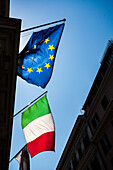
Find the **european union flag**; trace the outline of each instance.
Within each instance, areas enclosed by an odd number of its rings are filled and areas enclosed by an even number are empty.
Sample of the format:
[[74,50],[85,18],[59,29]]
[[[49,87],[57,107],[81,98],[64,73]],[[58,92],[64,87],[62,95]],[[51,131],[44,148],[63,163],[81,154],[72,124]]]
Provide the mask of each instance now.
[[63,31],[64,26],[64,22],[63,24],[57,25],[53,27],[47,28],[49,29],[42,30],[38,32],[34,32],[31,37],[27,44],[20,54],[19,53],[18,62],[18,66],[17,71],[18,75],[29,83],[37,85],[43,87],[41,88],[45,88],[51,77],[55,60],[57,50],[61,36]]

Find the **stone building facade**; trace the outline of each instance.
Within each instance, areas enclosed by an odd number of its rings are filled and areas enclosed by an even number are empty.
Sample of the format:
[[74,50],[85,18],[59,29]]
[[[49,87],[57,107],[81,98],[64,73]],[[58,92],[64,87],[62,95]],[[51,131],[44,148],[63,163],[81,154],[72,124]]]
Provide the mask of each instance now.
[[57,170],[108,170],[112,170],[113,168],[113,41],[109,41],[107,46],[99,69],[95,79],[86,100],[83,106],[84,113],[83,115],[79,115],[76,121],[71,134],[68,141],[63,153],[57,167]]
[[7,170],[9,166],[10,147],[11,145],[12,128],[13,120],[14,103],[15,97],[16,82],[17,72],[17,64],[18,58],[19,44],[20,34],[21,24],[21,20],[12,18],[9,18],[9,0],[1,0],[0,3],[0,169],[3,170]]

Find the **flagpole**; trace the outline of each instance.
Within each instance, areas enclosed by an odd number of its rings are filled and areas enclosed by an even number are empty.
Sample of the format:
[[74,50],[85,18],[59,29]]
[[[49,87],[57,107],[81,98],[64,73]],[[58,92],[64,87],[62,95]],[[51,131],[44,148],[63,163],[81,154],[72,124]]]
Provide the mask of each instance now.
[[40,98],[45,94],[49,91],[47,91],[45,92],[39,96],[34,100],[22,109],[14,115],[12,116],[14,117],[18,115],[18,114],[24,110],[30,105]]
[[60,22],[65,22],[66,21],[65,17],[64,19],[56,21],[49,23],[37,26],[26,29],[21,31],[22,32],[23,32],[35,29],[41,27],[42,27],[53,24]]
[[27,146],[27,144],[25,144],[19,152],[10,160],[9,159],[9,163],[14,159],[25,146]]

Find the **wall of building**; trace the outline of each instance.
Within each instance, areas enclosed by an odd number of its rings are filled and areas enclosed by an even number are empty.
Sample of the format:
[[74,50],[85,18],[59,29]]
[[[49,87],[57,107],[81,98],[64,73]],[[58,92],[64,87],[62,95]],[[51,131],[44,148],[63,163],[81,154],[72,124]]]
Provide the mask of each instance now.
[[[109,170],[113,169],[113,132],[112,134],[113,128],[113,42],[110,42],[108,46],[104,57],[99,70],[96,77],[91,89],[85,103],[83,107],[83,109],[85,112],[83,116],[81,114],[81,119],[77,119],[77,120],[74,127],[67,144],[57,167],[57,170]],[[80,121],[84,116],[84,122]]]

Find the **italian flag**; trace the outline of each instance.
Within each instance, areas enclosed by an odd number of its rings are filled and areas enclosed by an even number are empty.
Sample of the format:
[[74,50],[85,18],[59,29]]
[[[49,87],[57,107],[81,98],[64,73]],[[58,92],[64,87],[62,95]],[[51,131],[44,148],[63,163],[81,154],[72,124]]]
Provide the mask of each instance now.
[[54,151],[55,137],[55,130],[53,118],[50,110],[49,105],[47,100],[46,95],[45,95],[25,111],[22,114],[22,127],[25,137],[29,151],[32,157],[39,153],[43,151]]

